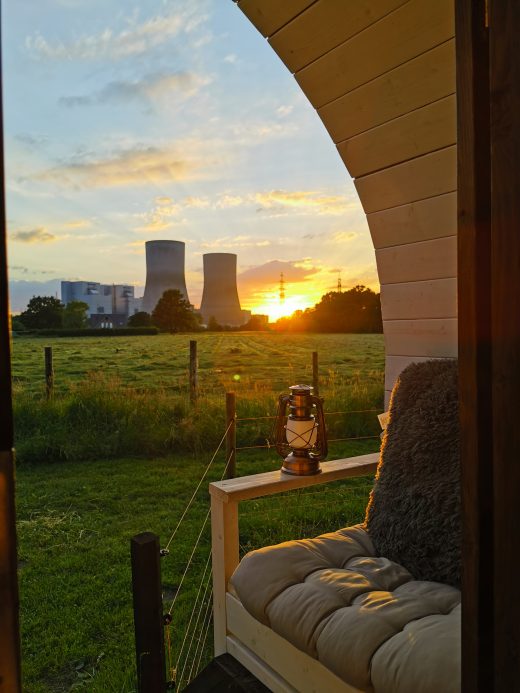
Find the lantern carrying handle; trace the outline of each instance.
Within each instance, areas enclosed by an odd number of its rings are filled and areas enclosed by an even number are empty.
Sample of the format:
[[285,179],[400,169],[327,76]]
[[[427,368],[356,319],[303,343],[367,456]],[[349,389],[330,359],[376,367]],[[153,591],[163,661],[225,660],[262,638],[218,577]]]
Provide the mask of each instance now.
[[278,408],[274,432],[274,440],[276,444],[276,451],[282,456],[284,456],[285,452],[280,442],[282,439],[284,428],[284,418],[290,398],[290,395],[286,394],[280,394],[278,402]]
[[319,452],[315,453],[310,453],[311,458],[319,461],[325,459],[328,454],[328,443],[326,433],[326,429],[323,405],[323,400],[320,396],[312,395],[310,397],[312,403],[316,409],[317,423],[319,428],[321,428],[321,435],[319,436],[321,440],[321,448]]

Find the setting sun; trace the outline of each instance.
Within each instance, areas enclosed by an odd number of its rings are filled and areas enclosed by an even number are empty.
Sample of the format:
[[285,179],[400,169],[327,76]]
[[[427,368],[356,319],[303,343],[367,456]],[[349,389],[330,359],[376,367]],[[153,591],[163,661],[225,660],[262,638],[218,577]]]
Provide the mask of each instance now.
[[264,301],[253,308],[253,313],[268,315],[270,322],[274,322],[280,318],[289,316],[298,310],[304,310],[314,305],[315,301],[309,297],[303,296],[292,296],[288,298],[282,303],[276,294],[264,296]]

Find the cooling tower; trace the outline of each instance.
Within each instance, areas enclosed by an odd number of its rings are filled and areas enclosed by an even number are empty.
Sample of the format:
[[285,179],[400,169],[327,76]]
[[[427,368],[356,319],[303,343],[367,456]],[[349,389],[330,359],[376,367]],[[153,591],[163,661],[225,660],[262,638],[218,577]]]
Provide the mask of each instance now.
[[184,242],[165,240],[146,241],[146,281],[142,307],[144,311],[151,313],[164,292],[169,289],[178,289],[187,300],[189,300],[185,280],[185,246]]
[[228,253],[210,253],[203,255],[204,283],[203,294],[200,309],[204,323],[208,324],[209,318],[214,317],[217,322],[223,325],[237,326],[246,323],[249,316],[249,311],[241,311],[237,288],[237,255]]

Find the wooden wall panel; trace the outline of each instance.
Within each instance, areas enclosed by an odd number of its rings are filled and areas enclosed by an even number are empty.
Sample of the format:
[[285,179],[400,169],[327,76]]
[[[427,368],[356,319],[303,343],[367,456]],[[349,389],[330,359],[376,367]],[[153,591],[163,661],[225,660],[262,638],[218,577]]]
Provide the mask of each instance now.
[[239,0],[238,6],[262,35],[266,37],[271,35],[316,1],[314,0]]
[[289,69],[294,73],[344,42],[400,6],[404,5],[409,0],[356,0],[350,3],[343,0],[319,0],[270,38],[270,44]]
[[385,391],[391,391],[394,384],[402,370],[411,363],[422,362],[430,360],[429,356],[416,355],[414,356],[397,356],[387,355],[386,359],[385,380]]
[[456,278],[439,279],[391,284],[381,286],[381,294],[382,314],[384,320],[404,320],[412,318],[418,319],[431,318],[452,318],[457,316],[457,282]]
[[318,0],[314,1],[243,0],[239,5],[269,39],[271,45],[292,72],[324,123],[356,185],[370,227],[378,266],[387,354],[385,387],[387,400],[398,373],[409,363],[435,357],[452,357],[457,354],[456,253],[456,154],[454,0]]
[[454,235],[457,233],[457,196],[455,192],[445,194],[366,215],[375,249],[416,242]]
[[455,43],[452,39],[446,42],[344,95],[319,109],[318,113],[334,142],[339,142],[451,94],[455,93]]
[[424,155],[418,158],[360,178],[355,180],[355,185],[364,209],[367,214],[453,191],[456,190],[456,146],[452,146],[445,149]]
[[389,167],[456,143],[456,97],[452,95],[430,104],[342,142],[338,146],[338,151],[353,177],[357,177]]
[[432,319],[394,320],[385,322],[385,347],[387,355],[398,356],[413,356],[417,354],[434,358],[439,357],[457,357],[457,318],[443,319]]
[[381,249],[376,251],[376,256],[379,278],[382,285],[393,283],[413,282],[444,278],[452,278],[457,276],[457,243],[456,236]]
[[410,0],[409,2],[328,53],[297,73],[296,78],[301,87],[313,105],[318,108],[355,88],[408,61],[453,37],[454,33],[453,0]]

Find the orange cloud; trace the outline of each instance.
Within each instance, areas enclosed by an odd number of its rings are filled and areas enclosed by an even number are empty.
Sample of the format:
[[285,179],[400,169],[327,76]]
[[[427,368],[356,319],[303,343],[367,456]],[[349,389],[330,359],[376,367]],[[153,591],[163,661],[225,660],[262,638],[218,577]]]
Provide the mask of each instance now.
[[[81,158],[75,159],[39,174],[35,178],[77,188],[87,188],[154,185],[165,182],[203,179],[217,174],[219,159],[219,143],[193,140],[186,140],[173,146],[139,146],[114,153],[103,158],[88,160]],[[213,156],[208,156],[208,150],[214,152]]]

